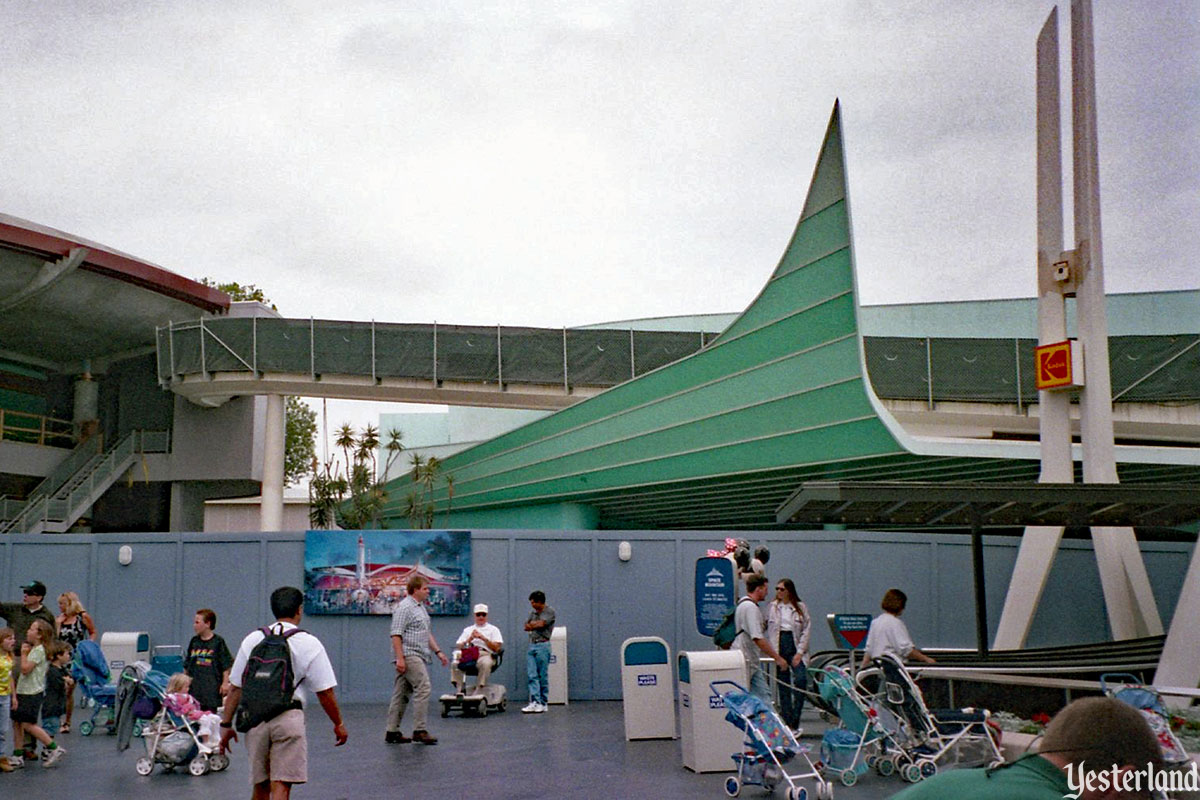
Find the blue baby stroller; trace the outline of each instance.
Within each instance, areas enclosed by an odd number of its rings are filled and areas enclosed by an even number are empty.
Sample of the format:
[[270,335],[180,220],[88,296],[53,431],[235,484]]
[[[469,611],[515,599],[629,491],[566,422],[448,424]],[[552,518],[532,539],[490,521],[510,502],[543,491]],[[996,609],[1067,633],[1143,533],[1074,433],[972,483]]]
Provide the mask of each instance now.
[[871,707],[857,689],[848,672],[839,666],[831,665],[824,669],[811,668],[810,673],[824,706],[840,720],[840,727],[828,730],[822,738],[820,767],[826,776],[833,775],[839,778],[844,785],[851,786],[872,766],[882,776],[891,775],[895,768],[895,761],[887,755],[892,748],[886,730],[879,724],[879,711]]
[[1142,713],[1159,743],[1165,767],[1169,769],[1187,765],[1191,760],[1183,745],[1172,730],[1170,724],[1170,716],[1160,695],[1156,689],[1141,682],[1136,676],[1126,673],[1105,673],[1100,678],[1101,689],[1106,696],[1119,700],[1138,709]]
[[71,674],[80,688],[82,695],[94,707],[91,716],[78,724],[78,731],[85,736],[91,735],[98,725],[105,725],[109,734],[115,733],[116,721],[115,707],[117,687],[109,683],[111,673],[108,666],[107,660],[98,644],[91,640],[83,640],[76,646],[70,668]]
[[[787,800],[807,800],[809,792],[796,781],[811,777],[816,780],[816,797],[820,800],[833,797],[833,785],[823,778],[809,757],[807,747],[800,744],[778,715],[768,704],[733,681],[720,680],[709,683],[711,690],[722,698],[727,710],[724,718],[745,732],[745,750],[731,755],[737,766],[737,775],[726,778],[725,791],[731,797],[737,797],[743,785],[759,785],[770,793],[781,781],[787,783]],[[798,756],[807,764],[809,770],[797,773],[788,773],[784,766]]]

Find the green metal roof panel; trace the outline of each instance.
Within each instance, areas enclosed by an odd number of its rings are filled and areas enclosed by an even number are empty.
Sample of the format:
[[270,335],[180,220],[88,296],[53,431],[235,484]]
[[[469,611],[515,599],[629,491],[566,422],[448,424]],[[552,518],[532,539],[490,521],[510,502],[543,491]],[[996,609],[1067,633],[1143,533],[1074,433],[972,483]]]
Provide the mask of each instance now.
[[[875,414],[864,387],[857,334],[849,224],[838,112],[835,107],[802,216],[775,271],[756,300],[716,340],[698,352],[629,381],[574,406],[447,458],[442,468],[454,475],[454,509],[470,509],[553,501],[612,503],[613,517],[635,516],[629,495],[675,486],[699,499],[708,491],[717,505],[727,504],[732,491],[747,508],[730,512],[730,517],[769,521],[769,513],[794,488],[799,470],[808,473],[814,463],[838,463],[898,454],[904,452]],[[733,484],[764,479],[768,484],[753,490],[754,502]],[[401,504],[393,499],[388,512],[398,516]],[[664,511],[679,504],[663,496]],[[697,482],[712,482],[703,490]]]
[[[454,476],[453,509],[476,515],[554,503],[580,504],[597,510],[602,527],[726,529],[775,526],[775,511],[804,480],[1036,481],[1039,467],[1035,456],[1017,459],[970,453],[914,454],[892,434],[865,381],[856,304],[850,224],[838,110],[835,106],[800,220],[774,272],[752,304],[707,346],[575,405],[445,459],[442,470]],[[927,397],[930,362],[935,369],[935,391],[941,395],[1034,399],[1026,393],[1033,376],[1019,371],[1031,345],[1028,340],[884,340],[864,349],[881,382],[896,386],[890,397]],[[1160,464],[1120,464],[1121,481],[1179,480],[1200,470]],[[1156,359],[1188,372],[1200,351],[1192,336],[1157,344]],[[394,481],[386,515],[393,526],[404,526],[402,497],[408,490],[408,478]],[[612,331],[611,347],[629,347],[629,332]],[[1151,380],[1143,370],[1129,369],[1128,382]],[[436,493],[440,515],[447,509],[445,488]]]

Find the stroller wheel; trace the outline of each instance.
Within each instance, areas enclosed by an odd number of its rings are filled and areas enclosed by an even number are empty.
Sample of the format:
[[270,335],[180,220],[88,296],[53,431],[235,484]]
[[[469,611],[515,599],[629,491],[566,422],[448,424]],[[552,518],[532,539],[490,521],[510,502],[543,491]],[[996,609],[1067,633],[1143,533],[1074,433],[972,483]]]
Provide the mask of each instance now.
[[139,738],[143,736],[144,728],[144,724],[142,720],[135,720],[132,731],[132,735]]
[[726,778],[724,786],[726,794],[730,797],[736,797],[739,795],[741,786],[740,780],[735,776],[731,776]]
[[507,698],[503,699],[497,704],[496,709],[501,712],[505,711],[507,707]]
[[911,783],[916,783],[920,781],[922,777],[922,774],[920,766],[913,764],[908,764],[902,769],[901,774],[902,779]]
[[189,762],[188,767],[189,773],[194,776],[199,776],[203,775],[209,771],[209,761],[207,756],[203,755],[198,755]]
[[852,768],[842,771],[840,778],[842,784],[848,787],[855,785],[858,779],[858,773]]
[[84,720],[79,723],[79,731],[82,736],[89,736],[94,731],[94,723],[90,720]]
[[799,786],[790,786],[786,793],[787,800],[807,800],[808,796],[807,790],[803,787]]
[[488,711],[487,706],[486,700],[480,700],[476,707],[476,714],[480,717],[485,717]]
[[923,779],[932,777],[937,774],[938,768],[936,763],[930,759],[919,763],[920,774]]
[[151,774],[153,770],[153,763],[150,758],[143,756],[138,759],[135,765],[135,769],[138,775],[147,776]]
[[878,774],[885,777],[894,773],[896,769],[896,764],[891,758],[881,757],[875,762],[875,768]]
[[210,771],[217,772],[222,771],[228,767],[230,763],[230,760],[226,754],[217,753],[208,757]]

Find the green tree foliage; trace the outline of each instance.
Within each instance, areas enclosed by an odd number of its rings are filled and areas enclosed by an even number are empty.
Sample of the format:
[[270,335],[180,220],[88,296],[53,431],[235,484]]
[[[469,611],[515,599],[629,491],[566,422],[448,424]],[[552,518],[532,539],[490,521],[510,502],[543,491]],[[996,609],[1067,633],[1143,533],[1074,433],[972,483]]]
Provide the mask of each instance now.
[[300,398],[290,396],[286,398],[285,473],[285,481],[289,486],[297,483],[310,472],[315,456],[315,438],[317,433],[316,412]]
[[219,283],[207,277],[200,279],[201,284],[218,290],[227,294],[235,301],[255,301],[267,305],[273,310],[278,311],[277,307],[266,297],[262,289],[254,284],[242,285],[236,282]]
[[[287,397],[285,406],[286,418],[285,449],[285,482],[289,485],[294,485],[315,469],[316,413],[305,403],[297,397]],[[254,284],[243,285],[236,282],[219,283],[207,277],[200,278],[200,283],[226,293],[235,301],[254,301],[262,303],[277,311],[276,307],[265,295],[262,289]]]
[[403,451],[401,431],[394,429],[388,432],[383,448],[386,454],[382,474],[378,468],[377,451],[382,447],[378,429],[370,424],[359,433],[348,424],[342,424],[334,444],[343,452],[340,463],[336,456],[324,465],[318,465],[315,458],[311,460],[313,475],[309,483],[310,507],[310,523],[315,528],[330,528],[336,525],[344,529],[378,528],[383,507],[387,500],[386,477],[391,467]]

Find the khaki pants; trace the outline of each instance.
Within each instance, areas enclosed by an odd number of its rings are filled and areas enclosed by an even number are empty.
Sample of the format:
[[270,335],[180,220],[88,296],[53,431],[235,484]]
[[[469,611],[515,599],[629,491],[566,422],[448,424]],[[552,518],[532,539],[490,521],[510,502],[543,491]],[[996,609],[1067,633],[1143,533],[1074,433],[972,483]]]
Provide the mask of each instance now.
[[432,691],[428,665],[417,656],[406,656],[406,670],[403,674],[397,673],[389,706],[386,731],[395,732],[400,730],[401,721],[411,698],[414,707],[414,731],[428,730],[428,704]]
[[[476,689],[487,685],[492,670],[494,665],[494,659],[492,655],[482,649],[476,662],[478,674],[474,685]],[[455,667],[452,671],[452,682],[462,690],[465,690],[465,683],[467,676]]]

